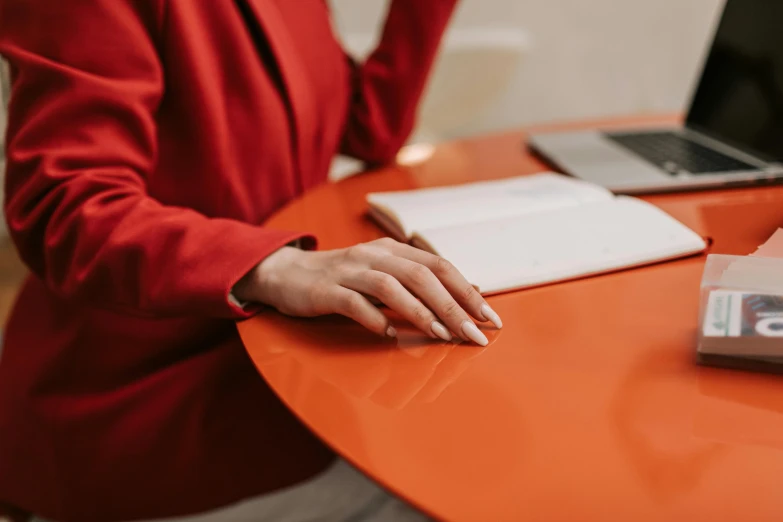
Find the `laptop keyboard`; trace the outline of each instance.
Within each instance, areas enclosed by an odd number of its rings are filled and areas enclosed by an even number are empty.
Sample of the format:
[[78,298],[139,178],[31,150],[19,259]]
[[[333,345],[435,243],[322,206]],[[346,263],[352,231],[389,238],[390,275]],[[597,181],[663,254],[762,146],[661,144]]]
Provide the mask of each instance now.
[[608,138],[672,175],[685,171],[692,174],[739,171],[759,170],[758,167],[736,159],[688,139],[674,132],[651,132],[649,133],[611,133],[605,134]]

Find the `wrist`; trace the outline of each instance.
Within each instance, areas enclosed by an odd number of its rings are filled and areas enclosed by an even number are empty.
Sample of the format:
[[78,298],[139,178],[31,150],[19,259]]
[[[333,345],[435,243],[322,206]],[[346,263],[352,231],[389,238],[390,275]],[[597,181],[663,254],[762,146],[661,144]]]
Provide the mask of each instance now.
[[275,284],[276,276],[279,272],[280,267],[285,266],[291,262],[293,256],[303,251],[295,247],[285,246],[275,251],[264,259],[237,282],[232,291],[233,296],[238,300],[245,303],[251,302],[267,304],[269,301],[268,297]]

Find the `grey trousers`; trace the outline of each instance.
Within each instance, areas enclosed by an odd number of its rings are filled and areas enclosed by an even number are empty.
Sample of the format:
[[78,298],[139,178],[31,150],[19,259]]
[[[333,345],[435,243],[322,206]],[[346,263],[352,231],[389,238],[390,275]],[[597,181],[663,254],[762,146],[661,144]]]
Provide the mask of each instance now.
[[[388,493],[344,461],[340,459],[327,470],[307,482],[274,493],[253,498],[213,511],[191,516],[137,522],[423,522],[430,519],[402,501]],[[40,518],[34,518],[32,522],[47,522]]]

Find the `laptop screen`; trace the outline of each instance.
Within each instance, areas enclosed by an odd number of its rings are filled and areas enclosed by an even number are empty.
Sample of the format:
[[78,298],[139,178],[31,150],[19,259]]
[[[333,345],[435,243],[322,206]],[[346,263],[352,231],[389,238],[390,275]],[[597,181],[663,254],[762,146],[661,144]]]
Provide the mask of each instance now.
[[721,19],[687,118],[688,126],[771,161],[783,161],[783,0],[728,0]]

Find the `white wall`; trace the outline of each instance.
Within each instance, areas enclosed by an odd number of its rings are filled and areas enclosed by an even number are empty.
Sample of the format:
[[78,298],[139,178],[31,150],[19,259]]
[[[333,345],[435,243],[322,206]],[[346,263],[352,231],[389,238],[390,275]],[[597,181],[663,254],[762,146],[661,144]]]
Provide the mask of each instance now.
[[[508,90],[479,120],[454,131],[455,136],[516,127],[533,122],[655,111],[678,111],[686,106],[706,48],[724,0],[462,0],[452,24],[452,28],[523,29],[530,36],[531,48],[516,71]],[[336,26],[341,34],[359,33],[377,29],[389,0],[331,0]]]

